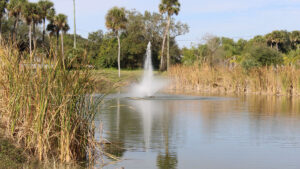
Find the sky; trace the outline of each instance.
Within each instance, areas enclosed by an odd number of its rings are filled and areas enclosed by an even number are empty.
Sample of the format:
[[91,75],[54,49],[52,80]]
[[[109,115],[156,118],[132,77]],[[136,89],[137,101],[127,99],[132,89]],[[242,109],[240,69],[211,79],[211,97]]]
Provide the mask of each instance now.
[[[230,37],[236,40],[240,38],[249,39],[257,35],[263,35],[274,30],[285,30],[289,31],[296,30],[300,30],[300,0],[179,0],[181,4],[181,10],[178,16],[174,16],[176,20],[189,24],[190,29],[189,33],[178,37],[177,40],[180,47],[189,46],[203,42],[203,37],[208,34],[210,35]],[[76,10],[77,33],[87,38],[88,33],[101,29],[107,31],[105,27],[105,16],[108,10],[115,6],[124,7],[127,9],[135,9],[143,13],[146,10],[153,12],[158,12],[158,5],[161,0],[76,0]],[[73,32],[73,0],[52,0],[58,13],[63,13],[67,15],[71,29],[69,33]],[[39,0],[31,0],[33,3]]]

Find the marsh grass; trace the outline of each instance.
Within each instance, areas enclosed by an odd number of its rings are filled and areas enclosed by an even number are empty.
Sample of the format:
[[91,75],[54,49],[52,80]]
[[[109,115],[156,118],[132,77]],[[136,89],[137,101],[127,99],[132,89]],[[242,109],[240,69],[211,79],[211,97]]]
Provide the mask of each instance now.
[[210,67],[207,63],[202,65],[186,66],[181,65],[173,66],[168,73],[168,76],[173,80],[169,88],[173,90],[192,90],[201,92],[220,93],[253,94],[283,95],[300,95],[300,69],[291,66],[273,67],[266,67],[256,68],[249,71],[246,71],[240,67],[229,68],[224,66]]
[[10,47],[1,46],[0,49],[0,97],[1,95],[0,103],[1,107],[0,112],[1,120],[5,125],[7,136],[15,140],[17,144],[24,148],[26,152],[42,161],[47,161],[50,159],[55,159],[66,163],[82,161],[91,161],[95,153],[95,141],[94,136],[95,126],[93,125],[95,113],[92,103],[96,102],[89,95],[92,91],[94,85],[88,70],[72,71],[64,69],[59,62],[46,66],[42,65],[34,66],[32,58],[27,56]]

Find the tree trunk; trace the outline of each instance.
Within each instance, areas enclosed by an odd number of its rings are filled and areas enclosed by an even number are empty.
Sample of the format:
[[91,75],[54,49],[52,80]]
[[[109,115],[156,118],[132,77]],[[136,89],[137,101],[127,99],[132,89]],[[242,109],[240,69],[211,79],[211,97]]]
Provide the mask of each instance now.
[[276,41],[276,50],[279,51],[278,41],[277,43]]
[[13,29],[12,30],[13,42],[17,41],[16,40],[16,33],[17,27],[18,23],[17,25],[18,21],[18,17],[16,17],[14,23]]
[[61,32],[61,50],[62,58],[63,68],[65,68],[65,63],[64,50],[64,34],[65,33]]
[[118,44],[118,71],[119,77],[121,77],[120,68],[121,70],[120,63],[120,57],[121,47],[119,34],[117,34]]
[[33,53],[35,56],[35,54],[37,48],[37,44],[36,31],[36,25],[37,24],[33,23],[33,42],[34,48]]
[[171,18],[169,16],[168,18],[168,22],[167,37],[167,72],[169,70],[170,64],[170,31],[169,30]]
[[164,71],[166,67],[165,64],[164,51],[165,43],[169,27],[169,15],[168,17],[168,23],[165,30],[163,37],[163,41],[162,46],[161,55],[160,70],[163,71]]
[[56,34],[56,52],[54,60],[56,63],[58,55],[59,43],[59,31],[57,31]]
[[76,11],[75,0],[73,0],[74,14],[74,47],[76,50]]
[[43,36],[42,40],[44,44],[46,30],[46,25],[45,27],[46,23],[45,24],[46,21],[44,17],[43,20]]
[[0,18],[0,42],[2,42],[2,18]]
[[29,28],[29,35],[28,33],[29,39],[29,45],[30,53],[30,57],[32,57],[32,23],[30,23]]

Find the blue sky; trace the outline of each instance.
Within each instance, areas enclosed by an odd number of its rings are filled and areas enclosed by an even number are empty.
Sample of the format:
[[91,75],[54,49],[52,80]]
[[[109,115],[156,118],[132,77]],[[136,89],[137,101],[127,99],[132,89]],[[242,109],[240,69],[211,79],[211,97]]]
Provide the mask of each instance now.
[[[292,31],[290,30],[300,30],[300,0],[208,0],[180,0],[182,6],[180,13],[176,18],[176,19],[188,24],[190,27],[190,32],[187,34],[177,38],[180,47],[187,46],[201,42],[204,35],[209,34],[230,37],[236,39],[240,38],[249,39],[255,35],[268,33],[275,29]],[[127,9],[135,9],[141,12],[146,10],[154,12],[158,12],[158,5],[161,0],[76,0],[77,6],[77,29],[78,33],[87,38],[88,33],[100,29],[106,31],[105,24],[105,14],[111,7],[116,6],[124,7]],[[56,11],[68,15],[71,28],[70,32],[73,32],[73,0],[52,0],[55,4]]]

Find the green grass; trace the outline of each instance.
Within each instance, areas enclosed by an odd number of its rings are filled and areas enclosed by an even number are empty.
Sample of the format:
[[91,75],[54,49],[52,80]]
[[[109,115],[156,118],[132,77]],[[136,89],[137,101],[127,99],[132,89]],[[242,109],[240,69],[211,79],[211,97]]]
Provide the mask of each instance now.
[[118,70],[114,69],[103,69],[99,70],[95,70],[91,71],[92,76],[96,83],[95,82],[95,86],[96,90],[93,92],[100,93],[108,93],[118,89],[118,88],[129,85],[130,83],[138,81],[142,75],[143,71],[144,70],[122,70],[121,72],[121,76],[119,79],[118,74]]
[[[95,84],[95,93],[107,93],[114,92],[120,88],[120,87],[124,87],[129,85],[134,82],[138,82],[141,78],[143,74],[143,69],[129,70],[121,70],[121,76],[119,79],[118,74],[118,70],[116,69],[100,69],[98,70],[92,70],[91,72],[92,76],[96,83]],[[153,71],[155,75],[163,76],[167,76],[166,72]]]

